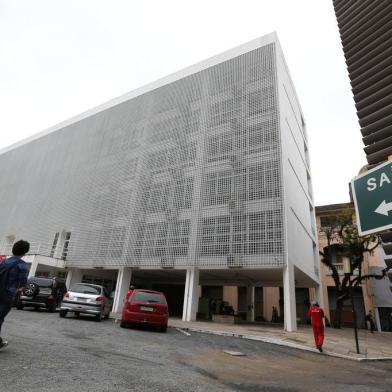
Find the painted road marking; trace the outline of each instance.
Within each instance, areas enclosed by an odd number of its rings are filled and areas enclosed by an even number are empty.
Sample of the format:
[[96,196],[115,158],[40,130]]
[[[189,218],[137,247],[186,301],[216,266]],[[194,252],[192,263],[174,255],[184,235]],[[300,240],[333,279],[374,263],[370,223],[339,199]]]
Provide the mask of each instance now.
[[241,352],[236,351],[224,350],[223,352],[228,354],[232,356],[245,356],[245,354]]
[[176,328],[176,330],[186,335],[187,336],[191,336],[191,334],[179,328]]

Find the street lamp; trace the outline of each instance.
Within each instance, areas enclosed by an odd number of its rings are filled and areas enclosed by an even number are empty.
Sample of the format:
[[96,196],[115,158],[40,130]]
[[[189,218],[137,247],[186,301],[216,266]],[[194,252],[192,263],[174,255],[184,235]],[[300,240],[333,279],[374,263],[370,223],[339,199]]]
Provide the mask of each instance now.
[[358,337],[357,324],[356,312],[355,311],[353,295],[352,290],[352,282],[350,278],[353,272],[352,269],[351,258],[348,256],[344,256],[342,257],[343,261],[343,267],[345,276],[348,278],[349,288],[349,294],[351,302],[353,318],[354,328],[355,339],[356,345],[357,354],[360,354],[359,347]]

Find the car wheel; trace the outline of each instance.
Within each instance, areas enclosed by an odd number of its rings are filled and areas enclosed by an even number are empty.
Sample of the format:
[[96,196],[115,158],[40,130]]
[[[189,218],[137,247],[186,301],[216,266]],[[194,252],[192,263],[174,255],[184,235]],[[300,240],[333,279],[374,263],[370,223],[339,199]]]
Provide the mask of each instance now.
[[33,283],[28,283],[24,288],[23,290],[24,294],[25,295],[29,297],[33,297],[37,295],[39,292],[39,287],[37,284]]
[[128,323],[123,320],[120,321],[120,326],[121,328],[125,328],[128,327]]
[[167,325],[160,327],[160,331],[164,333],[168,332],[167,331]]
[[74,312],[74,314],[78,319],[80,317],[80,313],[78,312]]
[[100,322],[101,320],[102,322],[103,316],[101,312],[100,314],[96,315],[96,321]]
[[59,315],[61,318],[65,318],[67,314],[67,310],[60,310]]

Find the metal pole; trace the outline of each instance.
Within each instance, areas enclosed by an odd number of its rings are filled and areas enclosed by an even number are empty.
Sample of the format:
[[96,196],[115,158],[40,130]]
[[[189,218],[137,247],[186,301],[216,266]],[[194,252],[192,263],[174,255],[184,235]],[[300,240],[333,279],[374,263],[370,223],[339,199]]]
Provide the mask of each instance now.
[[352,285],[350,280],[349,285],[349,289],[351,302],[352,308],[353,319],[354,327],[355,338],[357,354],[360,354],[359,347],[358,337],[357,324],[356,314],[354,304],[354,302],[352,290]]

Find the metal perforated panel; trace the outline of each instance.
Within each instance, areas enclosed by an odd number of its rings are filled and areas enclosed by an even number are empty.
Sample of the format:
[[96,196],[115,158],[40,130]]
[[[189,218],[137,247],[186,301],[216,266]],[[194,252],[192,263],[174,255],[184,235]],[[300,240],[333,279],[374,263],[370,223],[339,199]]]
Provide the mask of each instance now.
[[281,162],[277,99],[275,55],[274,43],[265,46],[153,90],[5,153],[0,156],[1,177],[0,236],[4,248],[15,238],[23,237],[39,245],[39,253],[65,258],[68,266],[152,266],[167,267],[193,265],[258,266],[284,264],[284,232],[283,228]]

